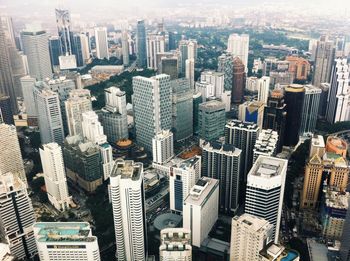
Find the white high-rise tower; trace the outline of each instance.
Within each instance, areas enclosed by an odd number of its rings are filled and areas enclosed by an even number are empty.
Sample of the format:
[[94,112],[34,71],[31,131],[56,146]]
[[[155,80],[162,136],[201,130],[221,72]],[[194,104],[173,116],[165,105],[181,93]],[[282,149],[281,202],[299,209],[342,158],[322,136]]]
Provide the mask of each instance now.
[[243,63],[245,67],[245,72],[249,71],[247,70],[248,62],[249,42],[249,35],[245,34],[240,35],[238,34],[231,34],[229,37],[228,41],[228,45],[227,52],[232,54],[234,57],[238,57]]
[[98,59],[102,59],[106,58],[109,59],[108,39],[107,36],[107,28],[105,27],[96,27],[94,30],[95,34],[96,50],[96,55]]

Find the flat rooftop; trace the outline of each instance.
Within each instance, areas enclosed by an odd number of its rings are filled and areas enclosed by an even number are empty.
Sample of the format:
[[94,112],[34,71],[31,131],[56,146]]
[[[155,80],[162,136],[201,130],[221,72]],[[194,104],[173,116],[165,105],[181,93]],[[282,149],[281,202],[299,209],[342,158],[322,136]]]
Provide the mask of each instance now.
[[272,227],[272,225],[266,220],[262,218],[248,214],[242,214],[244,215],[232,217],[234,218],[232,219],[234,220],[240,224],[240,225],[253,231],[259,232],[271,229]]
[[186,204],[199,205],[203,205],[206,201],[207,203],[207,198],[211,195],[214,190],[218,188],[219,180],[203,177],[197,181],[196,185],[192,187],[188,196],[186,197],[185,202]]
[[130,160],[122,161],[124,160],[118,160],[120,161],[116,161],[115,165],[111,174],[111,177],[115,177],[120,175],[122,179],[126,179],[137,180],[140,178],[143,167],[142,163],[137,162],[136,164],[134,161]]

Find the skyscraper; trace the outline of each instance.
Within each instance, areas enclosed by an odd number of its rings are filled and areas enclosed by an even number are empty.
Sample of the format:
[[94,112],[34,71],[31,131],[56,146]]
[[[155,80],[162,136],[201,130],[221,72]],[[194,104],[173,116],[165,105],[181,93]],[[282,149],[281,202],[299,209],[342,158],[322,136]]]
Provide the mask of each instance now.
[[[186,66],[186,61],[189,59],[193,59],[193,69],[197,58],[197,40],[193,39],[188,39],[190,40],[182,40],[179,42],[180,60],[181,60],[180,65],[180,74],[181,76],[185,76],[187,67]],[[191,68],[192,64],[190,67],[187,68]]]
[[249,42],[249,35],[245,34],[240,35],[236,34],[232,34],[229,36],[228,43],[227,52],[232,54],[234,56],[232,57],[237,57],[241,60],[245,67],[245,72],[248,72],[248,62]]
[[2,237],[9,245],[11,254],[22,260],[30,260],[37,254],[37,250],[33,230],[33,225],[35,221],[34,211],[31,200],[28,195],[27,191],[27,187],[25,183],[11,173],[10,173],[0,175],[0,213],[1,227],[4,228]]
[[24,54],[27,55],[28,60],[29,72],[30,76],[39,80],[44,80],[52,77],[52,73],[48,41],[48,37],[45,31],[22,31],[21,34],[21,39],[22,41]]
[[128,66],[129,64],[129,48],[128,37],[128,33],[125,29],[122,33],[122,50],[123,64],[124,66]]
[[116,255],[119,260],[144,260],[147,256],[147,234],[146,221],[145,200],[143,178],[143,167],[142,163],[135,163],[132,161],[116,160],[110,179],[110,190],[112,202],[114,223],[117,249]]
[[285,93],[284,100],[286,104],[287,113],[286,118],[286,124],[284,138],[284,146],[294,146],[298,143],[299,139],[299,135],[302,119],[302,113],[304,101],[305,93],[305,89],[303,85],[293,84],[285,88]]
[[276,245],[279,241],[279,234],[281,219],[286,174],[288,162],[287,160],[272,157],[260,156],[254,164],[248,175],[247,183],[245,207],[245,213],[266,219],[273,227],[272,237]]
[[[341,240],[341,245],[339,251],[340,257],[342,261],[349,261],[350,259],[350,211],[348,210],[346,214],[346,216],[343,228]],[[350,199],[348,199],[348,204],[350,203]]]
[[173,140],[173,133],[169,130],[162,130],[156,134],[152,140],[152,148],[153,162],[157,163],[158,164],[164,164],[168,162],[172,159],[174,155]]
[[185,63],[185,78],[189,80],[190,81],[190,85],[192,89],[194,89],[195,75],[194,76],[195,70],[194,72],[195,64],[195,60],[193,59],[187,59]]
[[184,200],[185,200],[191,189],[197,182],[201,176],[201,156],[195,156],[195,157],[188,159],[182,161],[174,166],[172,166],[170,170],[169,181],[170,208],[173,211],[182,212]]
[[161,243],[159,249],[160,260],[163,261],[179,260],[186,261],[192,261],[192,256],[191,235],[191,231],[187,229],[179,228],[168,228],[161,230],[160,235]]
[[218,57],[218,72],[220,72],[224,73],[224,89],[228,91],[230,91],[232,90],[233,82],[233,62],[234,58],[233,55],[228,53],[225,53]]
[[264,103],[265,104],[267,104],[268,99],[269,95],[270,79],[270,77],[264,76],[262,78],[258,79],[258,84],[257,82],[258,88],[258,100]]
[[148,151],[152,151],[152,139],[158,131],[162,130],[171,129],[172,125],[172,89],[170,83],[170,76],[163,74],[148,78],[139,76],[133,77],[133,101],[134,117],[136,132],[136,138],[138,143]]
[[2,149],[0,155],[0,176],[10,172],[15,176],[18,176],[26,185],[27,183],[23,162],[19,143],[17,135],[16,127],[12,125],[9,125],[2,123],[0,125],[0,144]]
[[254,163],[260,155],[271,156],[276,156],[279,137],[277,132],[270,129],[262,129],[255,143],[253,151],[253,157]]
[[63,9],[55,9],[57,27],[59,36],[61,41],[62,50],[62,54],[65,55],[72,55],[72,33],[70,28],[71,20],[70,14],[69,10]]
[[36,122],[38,115],[38,114],[35,102],[34,95],[34,89],[36,81],[35,78],[33,78],[28,75],[23,77],[22,77],[20,81],[21,81],[22,90],[24,101],[25,110],[27,114],[29,122],[31,119],[35,119]]
[[201,77],[200,78],[201,82],[206,82],[212,84],[213,88],[214,86],[213,96],[215,96],[217,98],[221,98],[222,95],[224,91],[224,73],[212,71],[205,71],[201,73]]
[[212,100],[207,102],[201,103],[199,106],[199,112],[198,116],[199,134],[200,138],[207,141],[215,140],[219,138],[224,135],[224,129],[226,121],[225,112],[225,104],[216,100]]
[[236,56],[233,60],[233,67],[232,72],[233,70],[232,87],[232,94],[231,99],[232,103],[239,103],[242,101],[244,93],[245,83],[246,82],[245,77],[244,64],[243,64],[241,59],[237,57]]
[[164,54],[159,54],[157,55],[158,65],[158,72],[161,74],[165,74],[170,75],[170,79],[173,80],[178,78],[179,72],[179,61],[180,59],[176,53],[162,53]]
[[336,59],[333,68],[331,76],[331,80],[328,98],[326,117],[328,122],[333,123],[350,120],[349,102],[350,102],[350,86],[349,80],[350,76],[350,71],[349,66],[346,59]]
[[95,34],[96,50],[96,55],[98,59],[105,59],[103,58],[109,59],[108,39],[107,36],[107,28],[105,27],[97,27],[95,28],[94,29]]
[[38,222],[33,225],[34,232],[40,260],[51,261],[61,260],[72,261],[80,260],[85,261],[101,261],[97,237],[92,235],[92,231],[88,222]]
[[320,101],[321,93],[322,92],[320,88],[310,85],[306,85],[304,86],[305,90],[305,93],[302,111],[301,126],[300,125],[299,135],[301,136],[309,134],[314,133],[316,127],[316,123],[318,116],[319,105]]
[[261,101],[247,101],[242,104],[239,105],[239,108],[238,119],[244,122],[249,122],[256,123],[261,130],[263,125],[264,107],[264,103]]
[[44,144],[42,148],[40,148],[40,156],[42,164],[48,198],[51,203],[57,210],[62,211],[68,210],[70,208],[71,198],[68,192],[67,180],[65,170],[62,151],[61,147],[56,143],[47,143],[49,144]]
[[273,226],[265,219],[255,216],[247,214],[242,214],[244,215],[232,217],[231,236],[230,259],[232,261],[241,260],[248,261],[256,261],[261,260],[259,257],[259,253],[272,239],[272,234]]
[[203,162],[202,167],[202,175],[211,178],[218,179],[220,184],[220,190],[219,207],[221,212],[228,213],[232,213],[236,214],[239,206],[239,191],[244,189],[240,187],[241,163],[242,151],[232,145],[225,144],[223,145],[218,142],[210,142],[203,144],[203,151],[202,158]]
[[11,100],[9,96],[2,95],[0,92],[0,123],[6,123],[4,124],[14,125],[13,113],[11,104]]
[[41,141],[42,145],[43,144],[55,142],[62,145],[64,138],[64,134],[63,123],[61,115],[61,110],[59,98],[57,93],[49,89],[44,85],[37,85],[34,89],[34,98],[36,105],[38,115],[38,119]]
[[331,74],[333,62],[335,57],[335,51],[334,44],[332,41],[328,41],[324,35],[317,43],[316,53],[315,60],[315,70],[313,80],[313,85],[317,87],[319,87],[321,83],[329,83],[330,81]]
[[157,70],[158,69],[157,56],[158,53],[164,53],[165,51],[165,36],[161,34],[155,33],[149,33],[147,36],[146,42],[147,56],[147,67],[151,69]]
[[59,66],[59,55],[60,57],[63,53],[62,46],[62,42],[60,37],[58,36],[50,36],[49,39],[49,50],[51,63],[53,67],[58,66]]
[[147,62],[146,43],[146,32],[144,20],[141,20],[137,21],[136,43],[137,47],[137,63],[138,67],[145,67],[147,66]]

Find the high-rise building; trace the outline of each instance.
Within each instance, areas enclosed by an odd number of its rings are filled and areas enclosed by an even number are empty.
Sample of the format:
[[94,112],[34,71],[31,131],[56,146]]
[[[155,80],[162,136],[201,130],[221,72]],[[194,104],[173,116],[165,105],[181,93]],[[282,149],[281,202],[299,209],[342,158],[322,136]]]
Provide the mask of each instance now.
[[331,76],[330,86],[328,98],[327,103],[326,118],[328,122],[333,123],[350,120],[349,101],[350,103],[350,85],[349,81],[350,77],[350,69],[347,63],[347,59],[336,59],[333,68]]
[[264,156],[259,156],[248,175],[247,183],[245,207],[245,213],[266,219],[273,227],[272,237],[275,243],[278,243],[283,201],[286,175],[288,160]]
[[172,124],[174,135],[175,140],[180,141],[188,138],[193,135],[193,90],[190,86],[188,79],[181,78],[183,79],[176,79],[171,81],[170,83],[172,87],[173,98],[172,101]]
[[52,77],[52,69],[51,65],[49,48],[48,41],[48,37],[45,31],[22,31],[21,34],[21,39],[22,41],[24,54],[27,56],[30,76],[38,80],[44,80]]
[[264,103],[265,104],[267,104],[268,99],[269,95],[270,79],[270,77],[264,76],[262,78],[258,79],[257,84],[258,97],[258,101],[260,101]]
[[293,84],[285,88],[285,94],[284,99],[286,106],[287,115],[286,116],[286,123],[284,137],[284,146],[294,146],[298,143],[299,139],[299,133],[301,125],[303,108],[305,93],[305,89],[303,85]]
[[231,235],[230,257],[230,261],[236,261],[241,260],[248,261],[257,261],[261,260],[259,257],[259,252],[272,240],[273,226],[266,219],[248,214],[244,214],[240,216],[236,216],[232,218]]
[[211,178],[218,179],[220,184],[220,191],[219,206],[221,212],[230,213],[236,213],[239,206],[239,191],[244,189],[240,187],[241,164],[242,150],[236,148],[232,145],[225,144],[223,145],[218,142],[210,142],[203,144],[203,149],[202,158],[203,162],[202,167],[202,175]]
[[187,68],[186,63],[187,60],[189,59],[193,59],[193,60],[190,64],[189,68],[192,68],[192,63],[193,65],[193,69],[197,58],[197,40],[191,39],[187,40],[181,40],[179,43],[180,59],[181,57],[180,68],[180,74],[181,76],[185,76]]
[[62,148],[56,143],[47,143],[49,144],[44,144],[42,148],[40,148],[40,153],[41,161],[43,169],[44,176],[46,189],[48,198],[51,203],[57,210],[62,211],[68,210],[70,206],[71,200],[68,191],[67,181],[63,159]]
[[31,260],[37,254],[37,250],[33,230],[33,226],[35,219],[32,203],[27,192],[27,187],[25,183],[11,173],[9,173],[0,175],[0,222],[2,229],[3,227],[2,237],[9,245],[12,256],[13,255],[20,260]]
[[72,55],[72,33],[70,27],[71,23],[71,19],[69,10],[65,9],[55,9],[57,27],[58,31],[58,34],[61,42],[62,50],[62,54],[65,55]]
[[11,104],[11,100],[9,96],[2,95],[0,92],[0,123],[6,123],[4,124],[14,125],[13,113]]
[[194,89],[195,83],[195,74],[194,76],[195,60],[193,59],[187,59],[185,63],[185,68],[186,66],[185,73],[185,78],[189,80],[190,81],[190,85],[192,89]]
[[198,134],[200,129],[199,122],[199,105],[204,102],[203,101],[202,94],[199,92],[197,92],[193,94],[193,132],[194,134]]
[[274,90],[268,99],[267,105],[265,106],[264,111],[263,129],[271,129],[277,132],[279,137],[277,153],[281,152],[284,142],[284,136],[287,112],[286,111],[286,105],[284,102],[284,97],[282,91]]
[[314,86],[319,87],[321,83],[329,83],[331,75],[332,67],[334,61],[335,55],[335,51],[334,44],[332,41],[328,41],[325,37],[321,37],[321,38],[317,43],[316,53],[315,58],[315,69],[313,78],[313,82],[312,82]]
[[53,67],[58,66],[59,66],[59,56],[62,56],[63,52],[62,47],[62,38],[61,38],[58,36],[50,36],[49,39],[49,49],[51,64]]
[[86,59],[85,54],[86,50],[84,50],[84,45],[83,41],[85,41],[86,36],[85,34],[75,33],[72,36],[72,54],[75,55],[76,63],[77,67],[81,67],[85,65],[86,63]]
[[[350,211],[347,211],[343,228],[341,239],[341,245],[339,250],[339,254],[342,261],[349,261],[350,259]],[[349,207],[350,200],[349,198],[348,201],[348,205]]]
[[143,167],[142,163],[135,163],[132,161],[117,160],[110,178],[110,190],[112,202],[114,223],[117,249],[116,255],[119,260],[145,260],[147,256],[147,235],[146,220]]
[[168,261],[177,260],[188,261],[192,261],[192,256],[191,235],[191,231],[187,229],[181,228],[167,228],[160,231],[160,238],[161,242],[160,244],[159,251],[160,261]]
[[242,149],[241,158],[241,172],[242,170],[241,181],[246,181],[246,176],[253,164],[253,151],[255,143],[260,131],[259,127],[254,123],[244,122],[237,120],[230,120],[225,126],[225,141],[227,144],[231,144],[237,148]]
[[318,116],[318,112],[321,94],[321,89],[317,87],[310,85],[306,85],[304,87],[305,89],[305,93],[303,105],[302,110],[301,124],[299,132],[299,135],[302,136],[309,134],[314,133],[316,127],[316,123]]
[[162,130],[156,134],[152,140],[152,148],[153,162],[157,163],[158,164],[164,164],[170,161],[174,156],[173,135],[173,133],[169,130]]
[[188,196],[186,197],[183,208],[183,227],[191,231],[191,240],[193,246],[200,247],[202,242],[208,235],[218,218],[219,187],[219,180],[203,177],[197,181],[196,185],[192,187]]
[[96,55],[98,59],[105,59],[103,58],[109,59],[108,39],[107,36],[107,28],[105,27],[97,27],[95,28],[94,29],[95,34],[96,50]]
[[234,57],[238,57],[243,63],[245,67],[245,72],[248,72],[248,62],[249,42],[249,35],[245,34],[240,35],[236,34],[232,34],[229,36],[228,43],[227,52],[232,54]]
[[294,75],[293,79],[301,81],[306,81],[310,72],[311,68],[310,64],[305,58],[294,56],[287,56],[285,60],[289,62],[289,66],[288,71]]
[[60,104],[59,97],[57,93],[49,89],[44,85],[37,85],[34,89],[34,98],[36,105],[38,115],[38,119],[41,141],[42,145],[43,144],[55,142],[62,145],[64,138],[64,133],[62,117]]
[[226,53],[225,53],[218,57],[218,72],[220,72],[224,73],[224,89],[227,90],[231,91],[232,90],[233,82],[233,62],[234,58],[232,54]]
[[233,60],[233,65],[232,72],[233,70],[232,76],[233,74],[232,83],[232,94],[231,99],[232,103],[239,103],[242,101],[244,93],[246,79],[245,81],[245,69],[244,64],[243,64],[241,59],[237,57],[236,56]]
[[327,105],[328,101],[328,96],[330,88],[330,84],[328,83],[321,83],[320,87],[321,91],[319,106],[319,107],[318,111],[319,117],[324,118],[326,117]]
[[147,67],[151,69],[157,70],[158,69],[157,56],[158,53],[164,53],[165,51],[165,44],[166,44],[164,35],[156,33],[151,33],[147,35],[146,45],[147,51]]
[[322,135],[318,135],[314,134],[311,139],[310,146],[309,158],[312,158],[316,153],[321,159],[325,153],[325,144],[324,139]]
[[145,67],[147,66],[147,62],[146,43],[146,32],[144,20],[141,20],[137,21],[136,41],[137,49],[137,63],[138,67]]
[[169,183],[170,207],[171,211],[183,212],[183,204],[185,199],[189,194],[192,187],[194,186],[201,176],[201,157],[196,155],[195,157],[188,159],[182,161],[175,165],[170,168]]
[[24,100],[25,111],[26,111],[28,118],[29,122],[32,118],[33,119],[37,120],[38,114],[35,102],[34,95],[34,89],[36,81],[35,78],[33,78],[28,75],[21,78],[22,91]]
[[69,134],[70,136],[81,135],[83,134],[82,129],[82,113],[92,110],[92,105],[90,91],[86,89],[76,89],[69,92],[69,97],[65,103],[65,109]]
[[255,143],[253,151],[253,157],[254,163],[260,155],[269,156],[276,156],[278,147],[277,149],[278,141],[279,137],[277,132],[270,129],[262,129]]
[[10,172],[15,176],[18,176],[26,185],[27,183],[23,162],[19,143],[16,128],[15,126],[2,123],[0,125],[0,142],[2,149],[0,155],[0,176]]
[[116,87],[112,86],[112,87],[105,89],[105,94],[106,106],[102,109],[101,122],[103,126],[104,132],[107,136],[107,140],[111,143],[114,143],[119,140],[128,138],[128,124],[127,119],[126,100],[126,96],[125,92]]
[[208,141],[214,140],[224,135],[224,129],[226,121],[225,112],[225,104],[217,100],[213,100],[199,104],[198,125],[199,123],[199,135],[201,139]]
[[129,64],[129,45],[128,40],[129,38],[128,33],[125,29],[122,33],[122,50],[123,64],[124,66],[128,66]]
[[179,74],[179,58],[176,56],[172,54],[172,56],[170,57],[161,57],[159,61],[158,68],[159,73],[161,74],[165,74],[169,75],[171,80],[177,79]]
[[224,73],[212,71],[205,71],[201,73],[201,79],[200,77],[201,82],[205,82],[211,84],[213,87],[212,95],[209,96],[214,96],[220,99],[224,91]]
[[23,53],[18,51],[15,46],[9,46],[8,48],[10,57],[12,73],[14,93],[15,97],[19,97],[23,98],[23,95],[21,85],[21,81],[20,79],[24,76],[28,74],[25,67],[26,66],[25,61],[26,57]]
[[51,261],[57,261],[61,260],[72,261],[78,260],[85,261],[101,261],[97,237],[92,235],[90,224],[87,222],[38,222],[33,225],[34,232],[40,260]]
[[133,101],[134,117],[136,132],[136,137],[138,144],[144,147],[148,152],[152,151],[152,140],[158,131],[162,130],[171,129],[172,125],[172,90],[170,82],[170,76],[163,74],[148,78],[139,76],[133,77]]
[[261,130],[263,125],[264,107],[264,103],[261,101],[247,101],[242,104],[239,105],[239,108],[238,119],[244,122],[249,122],[256,123]]

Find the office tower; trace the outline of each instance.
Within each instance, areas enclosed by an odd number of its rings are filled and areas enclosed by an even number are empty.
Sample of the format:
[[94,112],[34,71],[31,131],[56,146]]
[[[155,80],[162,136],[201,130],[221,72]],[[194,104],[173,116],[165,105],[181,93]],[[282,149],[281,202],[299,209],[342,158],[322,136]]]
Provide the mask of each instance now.
[[148,78],[139,76],[133,77],[133,99],[134,119],[136,131],[136,137],[138,144],[144,147],[148,152],[152,151],[152,140],[156,133],[161,130],[171,129],[172,121],[172,90],[170,82],[170,76],[163,74]]
[[168,162],[174,157],[173,138],[173,133],[169,130],[162,130],[157,133],[156,134],[152,140],[152,148],[153,162],[157,163],[158,164],[164,164]]
[[332,70],[330,86],[328,98],[327,103],[326,118],[329,123],[333,123],[350,120],[349,104],[350,98],[350,92],[349,79],[350,71],[349,66],[346,59],[336,59]]
[[229,36],[228,43],[227,52],[232,54],[234,57],[238,57],[242,62],[244,65],[246,74],[248,71],[248,62],[249,42],[249,35],[245,34],[240,35],[236,34],[232,34]]
[[309,158],[312,158],[316,153],[321,159],[325,153],[325,144],[323,136],[321,135],[314,134],[311,139],[310,147],[309,151]]
[[15,97],[19,97],[23,98],[23,96],[20,79],[27,74],[24,62],[24,59],[26,59],[26,56],[22,54],[24,53],[18,51],[15,46],[10,46],[8,47],[9,53],[9,57],[10,59],[12,72],[13,82],[14,93]]
[[224,73],[212,71],[205,71],[201,73],[201,77],[200,78],[201,82],[205,82],[211,84],[214,88],[212,95],[218,98],[221,98],[222,94],[224,91]]
[[[252,77],[247,77],[246,82],[246,90],[247,90],[251,92],[258,92],[259,80],[257,77],[251,76]],[[266,77],[265,75],[264,77]]]
[[294,79],[300,81],[306,81],[310,72],[311,68],[310,64],[305,58],[293,56],[287,56],[285,60],[289,62],[289,67],[288,71],[294,75]]
[[58,36],[52,36],[50,37],[49,38],[49,50],[51,63],[53,67],[58,66],[59,66],[59,56],[63,56],[61,55],[63,54],[61,38]]
[[191,88],[194,89],[194,84],[195,80],[194,77],[195,60],[193,59],[187,59],[185,63],[186,70],[185,71],[185,78],[188,79],[189,79]]
[[215,140],[219,138],[224,135],[224,128],[226,120],[225,113],[225,104],[217,100],[213,100],[199,104],[198,122],[199,128],[199,135],[201,139],[208,141]]
[[279,241],[279,234],[281,219],[285,183],[288,160],[264,156],[260,156],[254,164],[248,175],[247,183],[245,207],[245,213],[266,219],[273,227],[272,237],[276,245]]
[[2,19],[0,19],[0,69],[1,67],[0,74],[0,93],[4,95],[9,96],[11,100],[12,111],[16,113],[18,109],[17,106],[17,102],[14,89],[14,84],[12,75],[12,71],[10,57],[8,47],[8,43],[5,36]]
[[241,164],[242,150],[236,148],[232,145],[226,144],[222,144],[218,142],[208,142],[203,145],[203,150],[202,157],[203,161],[202,168],[202,175],[208,177],[218,179],[220,184],[220,189],[219,207],[221,212],[236,214],[239,206],[239,191],[243,189],[240,185]]
[[270,85],[276,87],[282,85],[289,85],[293,83],[294,81],[293,74],[289,72],[279,71],[273,71],[269,73],[270,79]]
[[13,113],[11,105],[11,100],[9,96],[2,95],[0,92],[0,123],[6,123],[4,124],[14,125]]
[[191,39],[187,40],[182,40],[179,42],[180,60],[180,75],[185,77],[187,68],[186,65],[186,61],[189,59],[193,59],[193,60],[188,67],[191,68],[193,62],[193,69],[197,58],[197,40]]
[[141,20],[137,21],[136,41],[137,49],[137,63],[138,67],[145,67],[147,66],[147,62],[146,43],[146,32],[144,20]]
[[158,69],[157,58],[157,53],[164,53],[165,51],[165,36],[160,34],[151,33],[147,35],[146,43],[147,55],[147,67],[151,69],[157,70]]
[[52,73],[48,41],[48,37],[45,31],[22,31],[21,34],[21,39],[22,41],[24,54],[27,56],[30,76],[38,80],[44,80],[52,77]]
[[299,133],[300,136],[304,136],[315,132],[317,117],[318,119],[318,112],[321,94],[321,89],[317,87],[310,85],[306,85],[304,86],[305,90],[305,93],[303,105],[302,110],[301,124],[300,128]]
[[241,157],[241,170],[243,175],[241,175],[242,180],[246,181],[246,176],[253,164],[253,150],[255,143],[260,131],[259,127],[254,123],[244,122],[237,120],[230,120],[225,126],[225,141],[227,144],[231,144],[238,148],[242,150]]
[[196,156],[182,161],[181,161],[170,169],[169,182],[170,207],[171,211],[182,212],[183,210],[183,204],[185,199],[189,194],[192,187],[194,186],[201,176],[201,156]]
[[314,62],[315,60],[316,52],[317,44],[318,40],[316,39],[310,39],[309,41],[309,45],[308,50],[311,54],[310,61]]
[[192,261],[192,256],[191,235],[191,231],[187,229],[181,228],[166,228],[161,230],[160,235],[161,244],[160,242],[159,252],[160,260],[163,261],[179,260],[186,261]]
[[129,52],[128,33],[125,29],[122,33],[122,38],[121,40],[122,44],[122,48],[123,64],[124,66],[128,66],[129,64]]
[[33,78],[28,75],[21,78],[21,82],[22,90],[24,101],[25,110],[27,114],[28,118],[28,120],[33,119],[37,119],[38,115],[34,97],[34,89],[36,81],[35,78]]
[[263,125],[264,107],[264,103],[261,101],[248,101],[241,104],[240,103],[239,108],[238,119],[244,122],[249,122],[256,123],[261,130]]
[[258,101],[260,101],[264,103],[265,104],[267,104],[268,99],[269,95],[270,77],[264,76],[262,78],[258,79],[257,89],[258,93]]
[[347,157],[348,144],[347,143],[345,140],[339,137],[335,136],[328,136],[327,139],[326,144],[326,148],[325,148],[327,152],[332,152],[337,154],[345,158]]
[[199,124],[199,106],[202,102],[203,104],[203,99],[201,93],[199,92],[197,92],[193,94],[193,132],[194,134],[198,134],[200,129]]
[[285,92],[284,99],[286,106],[287,115],[286,116],[286,123],[284,137],[284,146],[294,146],[298,143],[299,139],[299,133],[301,125],[303,108],[305,93],[305,89],[303,85],[292,84],[285,88]]
[[179,41],[180,41],[181,37],[181,35],[177,32],[176,31],[174,32],[169,31],[168,33],[169,35],[169,50],[173,50],[177,49]]
[[157,56],[157,61],[158,73],[161,74],[165,74],[170,75],[171,80],[177,79],[179,75],[180,51],[172,51],[170,52],[158,53]]
[[[347,211],[343,228],[341,239],[341,245],[339,251],[339,255],[342,261],[349,261],[350,259],[350,216],[350,211]],[[348,204],[349,206],[350,201],[349,197],[348,200]]]
[[201,81],[195,83],[195,90],[201,93],[204,100],[205,101],[209,100],[210,99],[214,99],[217,98],[213,95],[215,95],[215,88],[213,84],[207,82]]
[[102,161],[100,151],[100,147],[90,141],[84,141],[80,134],[75,136],[68,136],[65,140],[63,148],[63,153],[67,176],[73,183],[78,185],[88,192],[94,192],[98,186],[100,186],[103,182],[103,173],[101,165]]
[[232,103],[239,103],[242,101],[244,93],[246,79],[245,81],[245,72],[244,65],[240,59],[241,58],[235,57],[233,60],[233,65],[232,72],[233,70],[232,76],[233,74],[232,83],[232,94],[231,99]]
[[286,120],[287,113],[286,110],[286,105],[284,102],[284,97],[282,91],[274,90],[268,99],[267,104],[264,109],[263,129],[271,129],[277,132],[279,137],[278,148],[277,153],[281,152],[284,142],[284,136]]
[[107,28],[105,27],[98,27],[94,28],[96,47],[96,55],[98,59],[105,59],[103,58],[109,59],[108,39],[107,36]]
[[62,145],[64,138],[64,134],[63,123],[61,115],[61,109],[60,104],[59,97],[57,93],[49,89],[44,85],[37,85],[34,89],[34,98],[36,105],[38,116],[38,121],[40,133],[41,143],[43,144],[55,142]]
[[221,100],[225,105],[225,111],[228,112],[231,110],[231,91],[226,91],[226,90],[222,93]]
[[89,141],[99,145],[101,156],[103,175],[105,181],[110,175],[113,167],[114,161],[113,163],[112,149],[111,145],[107,141],[107,137],[108,136],[104,135],[103,128],[101,124],[98,119],[98,115],[93,111],[89,111],[82,113],[82,129],[83,137]]
[[13,26],[13,22],[12,17],[4,15],[3,14],[0,18],[0,23],[2,23],[1,27],[4,32],[4,36],[7,42],[11,45],[15,47],[16,46],[15,37]]
[[192,232],[191,237],[191,241],[193,246],[200,247],[203,240],[207,237],[213,226],[216,222],[218,218],[219,185],[219,180],[203,177],[197,181],[197,183],[191,189],[189,195],[186,197],[183,208],[183,228],[190,230]]
[[84,41],[86,36],[83,34],[78,33],[74,33],[72,36],[72,54],[75,55],[77,68],[78,67],[82,67],[85,66],[86,60],[85,54],[84,53],[85,51],[83,45],[84,45],[83,41]]
[[143,164],[141,163],[135,163],[132,161],[116,160],[110,179],[110,190],[112,202],[117,251],[116,256],[118,260],[144,260],[147,256],[147,239],[146,216],[145,205]]
[[233,54],[225,53],[218,57],[218,72],[220,72],[224,73],[224,89],[227,90],[232,90],[233,82],[233,63],[234,57],[231,55]]
[[82,56],[85,65],[90,59],[90,53],[91,49],[90,44],[89,33],[81,33],[79,34],[80,44]]
[[321,83],[329,83],[331,75],[332,67],[334,61],[335,55],[335,51],[334,44],[332,41],[328,41],[325,37],[321,37],[321,38],[317,43],[315,59],[315,67],[314,71],[313,82],[312,82],[314,86],[319,87]]
[[111,143],[114,143],[119,140],[128,138],[128,124],[127,119],[126,100],[126,96],[125,92],[116,87],[112,87],[105,89],[105,94],[106,106],[102,110],[102,118],[101,122],[103,126],[104,132],[107,136],[107,140]]
[[278,141],[279,137],[277,132],[270,129],[262,129],[258,137],[254,146],[253,153],[253,159],[254,163],[260,155],[269,156],[276,156],[277,152]]
[[23,162],[19,143],[17,135],[16,127],[12,125],[9,125],[2,123],[0,125],[0,142],[2,149],[0,155],[0,174],[4,175],[9,172],[10,172],[14,175],[19,177],[26,185],[27,183]]
[[63,55],[72,55],[72,41],[71,37],[72,35],[70,27],[71,19],[69,10],[61,9],[55,9],[57,27],[60,40],[61,40],[62,52]]
[[319,117],[324,118],[326,117],[327,105],[328,101],[328,96],[330,88],[330,84],[328,83],[321,83],[320,87],[321,91],[319,106],[318,113]]
[[87,222],[36,222],[33,226],[36,243],[40,260],[51,261],[62,260],[73,261],[77,260],[88,261],[101,261],[97,237],[92,235],[90,224]]
[[232,218],[231,235],[230,258],[231,261],[241,260],[250,261],[257,261],[261,260],[259,257],[259,252],[271,241],[272,237],[273,225],[270,224],[266,219],[251,215],[247,214],[244,214],[240,216],[236,216]]
[[40,148],[40,156],[45,180],[45,184],[49,201],[56,209],[60,211],[64,211],[68,210],[70,206],[71,198],[68,193],[68,189],[62,151],[61,147],[56,143],[47,143],[49,144],[44,144],[42,148]]
[[69,134],[71,136],[82,135],[82,113],[92,110],[92,105],[90,91],[86,89],[75,89],[70,92],[68,98],[65,103],[65,109]]
[[34,212],[31,200],[28,195],[26,184],[16,176],[10,173],[0,175],[0,222],[3,229],[2,234],[2,238],[9,244],[10,250],[12,255],[21,260],[31,260],[37,253],[32,225],[34,224],[35,220]]
[[185,79],[176,79],[171,81],[170,83],[172,87],[172,91],[173,95],[172,104],[173,107],[172,112],[172,124],[174,135],[175,140],[178,141],[186,139],[193,135],[193,90],[190,86],[188,79]]
[[344,225],[346,221],[346,217],[349,207],[348,201],[350,197],[349,192],[342,193],[344,192],[335,191],[330,188],[326,188],[325,190],[323,203],[321,209],[321,222],[323,227],[322,230],[322,235],[324,239],[331,240],[340,240],[342,236]]

